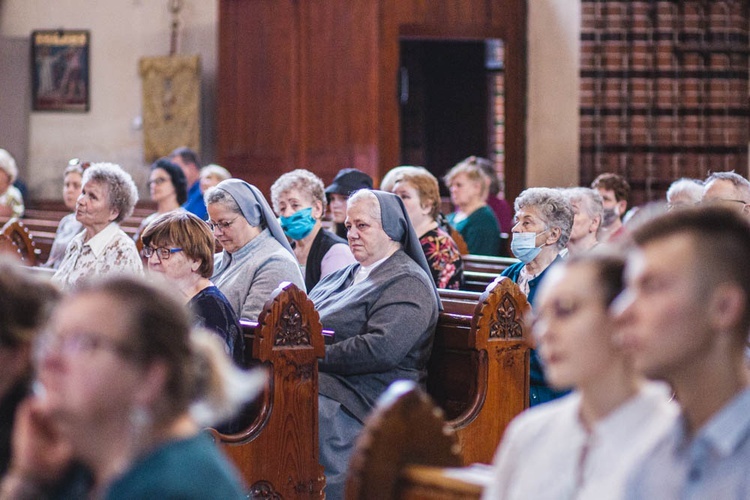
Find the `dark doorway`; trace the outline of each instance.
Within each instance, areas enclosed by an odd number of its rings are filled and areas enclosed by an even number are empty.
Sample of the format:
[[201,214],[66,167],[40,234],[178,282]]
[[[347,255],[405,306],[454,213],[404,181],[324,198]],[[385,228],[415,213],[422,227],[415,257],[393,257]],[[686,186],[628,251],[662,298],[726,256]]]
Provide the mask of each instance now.
[[490,138],[491,126],[495,119],[490,100],[490,72],[487,67],[486,44],[484,40],[464,41],[406,40],[402,39],[400,43],[400,96],[401,164],[424,166],[439,178],[460,160],[472,155],[492,158],[493,154]]

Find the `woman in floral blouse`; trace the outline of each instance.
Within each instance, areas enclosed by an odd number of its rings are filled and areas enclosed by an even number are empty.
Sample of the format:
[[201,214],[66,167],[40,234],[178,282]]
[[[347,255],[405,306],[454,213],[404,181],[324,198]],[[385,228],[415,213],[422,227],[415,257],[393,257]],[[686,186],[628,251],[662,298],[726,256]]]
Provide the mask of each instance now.
[[94,163],[84,173],[82,190],[76,204],[76,218],[85,229],[75,237],[68,246],[65,256],[52,279],[57,282],[64,288],[69,288],[88,278],[108,274],[143,274],[143,266],[134,242],[119,226],[120,222],[131,214],[138,199],[137,189],[130,175],[117,165],[109,163]]
[[437,219],[439,215],[440,199],[438,181],[430,172],[423,168],[411,168],[405,170],[397,175],[392,192],[402,199],[426,257],[435,283],[438,288],[459,289],[463,281],[463,264],[458,248],[451,236],[438,226]]

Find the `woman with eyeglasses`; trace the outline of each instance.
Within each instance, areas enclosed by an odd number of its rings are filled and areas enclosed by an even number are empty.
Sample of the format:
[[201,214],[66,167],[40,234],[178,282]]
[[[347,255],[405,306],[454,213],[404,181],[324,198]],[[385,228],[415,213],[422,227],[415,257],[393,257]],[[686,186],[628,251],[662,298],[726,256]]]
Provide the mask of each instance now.
[[291,282],[305,291],[305,283],[293,251],[268,202],[257,188],[239,179],[228,179],[209,189],[204,196],[209,218],[208,223],[215,237],[223,247],[223,251],[215,257],[215,266],[211,281],[223,292],[238,315],[251,321],[256,321],[266,301],[281,282]]
[[264,386],[264,374],[238,370],[224,353],[220,342],[205,331],[192,329],[186,308],[167,291],[128,276],[87,283],[64,298],[53,314],[49,329],[39,337],[35,350],[36,378],[33,396],[21,403],[14,431],[12,464],[0,487],[0,498],[103,498],[108,499],[163,498],[209,498],[236,499],[247,498],[236,471],[202,429],[231,416]]
[[156,202],[157,208],[156,212],[146,217],[141,223],[137,231],[134,239],[138,241],[143,231],[148,225],[152,221],[158,216],[171,211],[180,209],[181,205],[187,200],[187,180],[181,168],[167,158],[160,158],[151,165],[148,186],[151,199]]
[[57,269],[63,258],[68,245],[73,238],[84,229],[82,224],[76,220],[75,210],[77,200],[81,193],[83,172],[91,164],[87,162],[81,162],[77,157],[70,160],[64,172],[63,183],[63,199],[66,207],[74,212],[65,216],[60,220],[47,262],[42,266],[48,268]]
[[237,316],[226,297],[209,279],[213,273],[214,265],[214,238],[206,223],[193,214],[186,211],[173,211],[159,216],[146,227],[142,236],[143,247],[142,255],[147,261],[149,271],[155,275],[163,277],[169,284],[176,287],[178,299],[186,303],[194,314],[194,325],[204,327],[220,336],[226,345],[227,352],[239,365],[242,361],[243,341]]
[[110,163],[95,163],[85,170],[82,179],[83,185],[81,193],[76,202],[76,218],[82,225],[84,230],[74,237],[68,246],[64,257],[52,279],[64,288],[70,288],[92,277],[113,274],[124,274],[143,275],[143,266],[134,241],[120,228],[119,223],[130,215],[138,199],[137,190],[131,176],[118,165]]

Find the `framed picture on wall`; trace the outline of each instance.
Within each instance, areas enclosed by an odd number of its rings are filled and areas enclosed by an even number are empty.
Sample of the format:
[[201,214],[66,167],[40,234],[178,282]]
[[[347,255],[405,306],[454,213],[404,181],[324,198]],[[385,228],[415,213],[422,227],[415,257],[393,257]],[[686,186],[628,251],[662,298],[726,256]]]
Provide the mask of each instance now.
[[89,96],[90,32],[83,30],[41,30],[32,32],[32,109],[38,111],[88,112],[89,108]]

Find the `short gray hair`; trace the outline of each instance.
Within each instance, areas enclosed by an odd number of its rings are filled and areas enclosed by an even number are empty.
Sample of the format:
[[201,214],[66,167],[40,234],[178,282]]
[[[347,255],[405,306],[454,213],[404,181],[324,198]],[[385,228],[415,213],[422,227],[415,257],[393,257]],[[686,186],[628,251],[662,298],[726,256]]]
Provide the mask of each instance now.
[[210,164],[200,169],[200,176],[205,177],[209,175],[213,175],[217,177],[221,180],[225,180],[233,177],[231,174],[226,168],[216,164]]
[[672,183],[669,187],[666,193],[667,202],[671,202],[674,197],[680,194],[683,194],[687,196],[695,203],[699,203],[701,200],[704,184],[702,180],[689,178],[680,178]]
[[575,187],[564,190],[571,205],[574,203],[583,202],[582,206],[590,218],[594,218],[599,217],[601,222],[603,214],[603,201],[601,196],[598,191],[591,188],[583,187]]
[[369,204],[369,215],[376,220],[382,225],[382,214],[379,201],[375,195],[368,189],[360,189],[350,195],[347,201],[347,211],[353,204],[365,203]]
[[204,200],[206,206],[215,204],[219,204],[223,206],[232,213],[236,213],[242,215],[242,211],[237,202],[228,192],[223,189],[214,186],[205,191]]
[[704,187],[715,181],[721,180],[730,182],[738,192],[746,198],[744,201],[747,203],[750,199],[750,181],[733,171],[727,172],[715,172],[709,175],[704,184]]
[[574,214],[568,198],[559,189],[545,188],[539,187],[537,188],[529,188],[525,190],[516,198],[514,206],[516,212],[528,207],[532,207],[537,209],[544,224],[548,227],[556,227],[560,229],[561,233],[556,245],[561,251],[568,243],[573,224]]
[[16,161],[13,157],[8,151],[4,149],[0,149],[0,170],[4,171],[8,174],[11,185],[16,180],[18,173]]
[[110,208],[115,210],[119,213],[114,222],[118,223],[131,215],[136,204],[139,198],[136,186],[130,174],[125,171],[118,164],[102,162],[103,163],[92,163],[91,166],[84,171],[82,181],[84,185],[88,182],[103,184],[107,186],[109,204]]
[[281,176],[275,181],[271,187],[271,196],[273,208],[277,215],[280,211],[279,206],[279,198],[283,193],[292,189],[296,189],[308,195],[313,201],[321,201],[323,213],[325,213],[327,201],[324,190],[325,186],[322,180],[316,174],[304,169],[296,169]]

